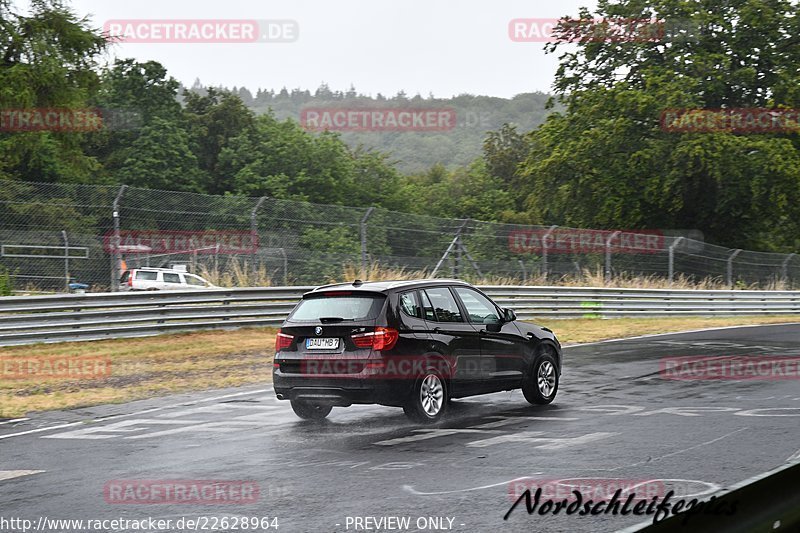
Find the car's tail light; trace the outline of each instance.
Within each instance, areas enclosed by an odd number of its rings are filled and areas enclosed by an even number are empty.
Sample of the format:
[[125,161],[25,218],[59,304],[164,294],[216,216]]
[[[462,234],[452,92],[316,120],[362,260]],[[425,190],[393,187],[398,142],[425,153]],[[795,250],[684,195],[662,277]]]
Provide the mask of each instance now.
[[377,327],[374,332],[353,335],[352,339],[357,348],[371,348],[375,350],[389,350],[393,348],[399,337],[399,332],[391,328]]
[[292,335],[289,335],[279,331],[276,337],[275,346],[275,351],[278,352],[282,350],[290,347],[294,338]]
[[129,287],[133,287],[133,283],[134,271],[131,271],[127,282]]

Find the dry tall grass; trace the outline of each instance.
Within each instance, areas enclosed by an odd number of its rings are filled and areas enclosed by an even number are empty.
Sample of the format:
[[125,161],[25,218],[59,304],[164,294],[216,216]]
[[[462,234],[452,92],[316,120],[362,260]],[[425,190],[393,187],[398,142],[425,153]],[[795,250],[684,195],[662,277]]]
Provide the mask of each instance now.
[[267,287],[273,285],[273,280],[263,264],[254,271],[246,261],[231,260],[228,264],[228,269],[222,271],[215,267],[211,268],[201,265],[198,268],[198,274],[213,284],[222,287]]
[[[536,274],[529,276],[524,280],[520,277],[493,275],[479,276],[470,271],[465,272],[461,279],[477,285],[516,285],[539,286],[593,287],[659,289],[721,290],[729,288],[722,277],[710,277],[695,279],[682,274],[677,275],[672,283],[662,276],[656,275],[643,276],[624,273],[616,274],[607,282],[602,267],[595,270],[583,269],[580,274],[571,274],[558,277]],[[222,287],[272,287],[275,281],[265,266],[259,266],[254,272],[247,261],[231,260],[225,270],[199,265],[197,273],[215,285]],[[419,270],[386,265],[372,261],[364,272],[359,264],[348,263],[343,265],[341,276],[319,281],[329,283],[348,282],[357,279],[368,281],[378,281],[424,279],[430,277],[430,272],[426,269]],[[745,284],[738,281],[734,289],[769,290],[791,290],[790,286],[782,279],[775,279],[765,284]]]
[[[491,275],[487,276],[478,276],[470,271],[461,278],[468,282],[479,285],[516,285],[539,286],[593,287],[659,289],[720,290],[729,289],[728,285],[722,277],[708,277],[700,279],[694,279],[682,274],[676,275],[672,283],[662,276],[654,275],[645,276],[622,273],[617,274],[607,281],[601,267],[595,270],[583,269],[580,275],[574,274],[557,277],[546,277],[540,274],[529,276],[524,280],[519,277]],[[365,273],[358,265],[349,264],[344,266],[342,279],[331,279],[330,283],[350,281],[357,279],[375,281],[422,279],[429,277],[428,270],[411,270],[400,267],[388,267],[374,261],[369,265]],[[735,285],[734,289],[763,290],[787,290],[791,288],[784,280],[776,279],[766,284],[753,284],[747,285],[740,282]]]

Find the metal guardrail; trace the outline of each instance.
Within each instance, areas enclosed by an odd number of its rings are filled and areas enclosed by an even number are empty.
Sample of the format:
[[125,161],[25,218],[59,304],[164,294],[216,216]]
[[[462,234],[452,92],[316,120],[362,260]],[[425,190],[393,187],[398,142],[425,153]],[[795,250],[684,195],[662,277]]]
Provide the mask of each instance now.
[[[137,337],[180,331],[280,325],[302,294],[314,287],[296,287],[250,288],[210,290],[110,293],[74,295],[0,297],[0,346],[52,342]],[[483,290],[502,306],[514,309],[520,319],[584,317],[598,318],[684,316],[725,316],[767,314],[800,314],[800,291],[761,291],[636,289],[511,286],[483,286]]]
[[581,317],[602,318],[631,317],[701,316],[730,316],[754,314],[800,314],[800,291],[673,290],[669,289],[585,288],[558,287],[484,286],[480,287],[500,305],[513,308],[521,319],[533,319],[538,317],[577,318]]

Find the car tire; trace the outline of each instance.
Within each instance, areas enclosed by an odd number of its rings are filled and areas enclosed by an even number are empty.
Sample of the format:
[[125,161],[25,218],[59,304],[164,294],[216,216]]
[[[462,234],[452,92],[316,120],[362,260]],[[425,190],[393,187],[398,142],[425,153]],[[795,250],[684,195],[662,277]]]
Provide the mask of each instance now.
[[430,369],[425,371],[415,383],[410,397],[403,408],[406,415],[413,421],[423,423],[434,423],[442,419],[447,409],[449,398],[447,383],[437,371]]
[[301,401],[291,400],[291,406],[296,415],[300,418],[306,420],[323,420],[328,416],[332,409],[331,405],[314,404]]
[[528,402],[534,405],[543,405],[550,404],[555,398],[558,390],[559,378],[555,356],[548,349],[535,359],[530,372],[524,379],[522,389],[523,395]]

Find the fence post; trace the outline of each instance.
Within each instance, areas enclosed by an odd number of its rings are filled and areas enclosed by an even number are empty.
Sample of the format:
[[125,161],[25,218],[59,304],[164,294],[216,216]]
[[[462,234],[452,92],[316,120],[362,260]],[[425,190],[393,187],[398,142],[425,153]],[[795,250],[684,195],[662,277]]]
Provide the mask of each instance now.
[[611,241],[618,236],[622,232],[618,231],[615,231],[608,237],[605,243],[605,279],[608,283],[611,279]]
[[361,256],[361,278],[365,278],[367,270],[367,221],[375,209],[375,207],[369,207],[361,220],[360,225]]
[[288,258],[285,249],[283,247],[279,248],[279,249],[283,258],[283,285],[288,287]]
[[732,282],[733,274],[733,260],[738,254],[742,252],[742,249],[734,249],[727,259],[727,283],[729,288],[733,288],[733,280]]
[[251,212],[250,222],[251,230],[251,270],[254,280],[256,275],[256,258],[258,238],[257,213],[262,204],[269,197],[265,196],[261,196],[258,200]]
[[433,279],[442,265],[444,261],[448,256],[452,250],[455,245],[460,244],[460,237],[463,230],[466,225],[469,221],[469,219],[462,219],[462,224],[458,229],[454,238],[449,245],[442,256],[437,263],[434,268],[430,276]]
[[797,255],[796,253],[792,253],[787,256],[787,257],[782,264],[781,271],[782,269],[782,277],[784,281],[784,282],[788,282],[788,267],[789,263],[793,257]]
[[669,253],[668,260],[668,280],[671,286],[673,282],[674,274],[674,251],[678,244],[686,238],[683,237],[677,237],[669,247],[668,252]]
[[457,279],[460,275],[461,268],[462,254],[462,248],[461,235],[459,234],[456,238],[455,259],[453,264],[452,277]]
[[543,277],[546,281],[548,274],[548,239],[552,233],[559,225],[552,225],[545,234],[542,239],[542,271]]
[[120,235],[120,227],[119,204],[128,185],[122,185],[114,201],[112,206],[113,228],[114,234],[111,282],[112,293],[119,290],[119,280],[121,273],[121,257],[120,248],[121,244]]
[[68,294],[70,290],[69,287],[70,280],[69,271],[69,241],[67,235],[66,230],[62,230],[61,234],[64,242],[65,256],[64,262],[65,290]]

